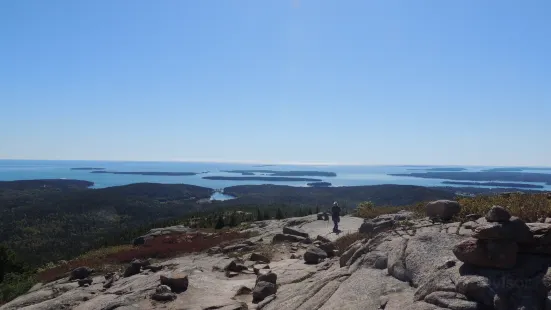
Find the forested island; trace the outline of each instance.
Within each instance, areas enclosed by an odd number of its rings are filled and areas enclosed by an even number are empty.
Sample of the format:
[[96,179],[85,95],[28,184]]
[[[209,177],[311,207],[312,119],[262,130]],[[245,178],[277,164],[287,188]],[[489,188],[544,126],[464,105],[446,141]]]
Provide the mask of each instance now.
[[429,171],[448,172],[456,172],[468,170],[464,168],[453,167],[449,168],[443,167],[436,167],[434,168],[411,168],[406,170],[416,170]]
[[338,175],[333,172],[317,171],[287,171],[265,170],[252,170],[224,170],[221,172],[234,173],[242,174],[245,173],[261,173],[266,174],[270,176],[294,176],[299,177],[306,176],[329,177],[334,177]]
[[423,173],[395,174],[388,174],[392,176],[400,176],[424,178],[437,179],[457,180],[462,181],[493,181],[516,182],[527,182],[546,183],[551,186],[551,174],[539,173],[511,172],[425,172]]
[[222,180],[245,181],[260,181],[283,182],[318,182],[323,180],[310,178],[292,177],[283,177],[261,176],[206,176],[202,179],[215,180]]
[[93,170],[95,171],[91,171],[91,173],[104,174],[108,174],[129,175],[135,175],[154,176],[191,176],[199,174],[200,173],[190,172],[129,172],[117,171],[97,170]]
[[456,185],[477,186],[489,186],[498,187],[519,188],[538,189],[542,189],[545,187],[541,185],[532,184],[520,183],[512,183],[490,182],[479,182],[457,181],[444,181],[441,183],[446,184]]

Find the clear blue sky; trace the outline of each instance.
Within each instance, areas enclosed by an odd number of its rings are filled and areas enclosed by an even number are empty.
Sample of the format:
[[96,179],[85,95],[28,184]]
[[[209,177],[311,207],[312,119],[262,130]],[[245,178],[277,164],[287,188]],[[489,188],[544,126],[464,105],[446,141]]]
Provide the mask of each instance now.
[[363,1],[278,0],[262,1],[179,1],[108,0],[80,1],[0,0],[0,158],[35,159],[177,160],[388,164],[551,165],[551,1],[466,0],[462,1]]

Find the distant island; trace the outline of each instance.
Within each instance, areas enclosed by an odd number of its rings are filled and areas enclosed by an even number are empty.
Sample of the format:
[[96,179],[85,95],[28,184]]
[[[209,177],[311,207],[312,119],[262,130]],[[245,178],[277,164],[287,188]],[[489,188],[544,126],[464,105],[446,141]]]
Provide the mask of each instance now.
[[453,172],[464,171],[468,169],[462,168],[451,168],[439,167],[437,168],[411,168],[406,170],[417,170],[430,171],[449,172]]
[[318,179],[309,178],[295,177],[281,177],[259,176],[207,176],[202,179],[215,180],[222,180],[245,181],[261,181],[284,182],[319,182],[323,180]]
[[388,174],[392,176],[401,176],[422,178],[467,181],[493,181],[516,182],[527,182],[546,183],[551,186],[551,174],[539,173],[513,172],[425,172],[423,173],[395,174]]
[[329,187],[333,185],[329,182],[313,182],[311,183],[307,183],[308,186],[313,187]]
[[491,186],[500,187],[517,188],[540,189],[544,188],[544,186],[540,185],[521,183],[511,183],[489,182],[479,182],[457,181],[443,181],[442,184],[460,185],[477,186]]
[[482,170],[482,172],[520,172],[528,170],[535,171],[551,171],[551,168],[533,168],[525,167],[527,168],[519,167],[506,167],[504,168],[494,168]]
[[314,171],[287,171],[265,170],[224,170],[221,172],[232,173],[237,173],[241,174],[246,173],[262,173],[266,174],[270,176],[290,176],[297,177],[306,176],[329,177],[334,177],[338,175],[334,172]]
[[74,168],[70,168],[70,170],[85,170],[89,171],[100,170],[105,170],[105,168],[101,168],[87,167],[78,167]]
[[267,164],[263,165],[256,165],[252,167],[270,167],[275,166],[277,165],[270,164]]
[[92,182],[83,180],[65,179],[37,179],[33,180],[28,180],[6,181],[0,181],[0,190],[22,190],[45,189],[54,189],[63,190],[72,189],[70,190],[79,189],[86,189],[93,186],[95,184]]
[[97,170],[93,170],[95,171],[91,171],[91,173],[104,174],[108,174],[129,175],[135,175],[154,176],[189,176],[196,175],[199,173],[191,172],[125,172],[117,171]]

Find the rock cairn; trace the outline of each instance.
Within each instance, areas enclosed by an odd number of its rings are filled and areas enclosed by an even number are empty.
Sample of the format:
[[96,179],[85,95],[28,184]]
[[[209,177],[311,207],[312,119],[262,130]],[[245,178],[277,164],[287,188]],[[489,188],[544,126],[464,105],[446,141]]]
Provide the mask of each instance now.
[[526,253],[544,255],[551,255],[551,224],[547,223],[526,223],[520,219],[511,215],[506,209],[500,206],[493,206],[483,219],[478,220],[480,224],[475,228],[472,238],[465,240],[454,247],[453,252],[458,259],[468,264],[480,267],[507,269],[513,268],[517,262],[517,257],[519,253]]

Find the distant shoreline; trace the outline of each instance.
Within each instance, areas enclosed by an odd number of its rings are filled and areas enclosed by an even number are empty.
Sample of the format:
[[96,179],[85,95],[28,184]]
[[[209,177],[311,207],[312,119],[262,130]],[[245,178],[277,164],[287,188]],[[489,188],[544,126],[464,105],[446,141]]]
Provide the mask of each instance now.
[[491,186],[498,187],[517,188],[538,189],[542,189],[545,187],[541,185],[530,184],[518,183],[511,183],[489,182],[472,182],[464,181],[466,182],[458,181],[444,181],[443,184],[459,185],[478,186]]

